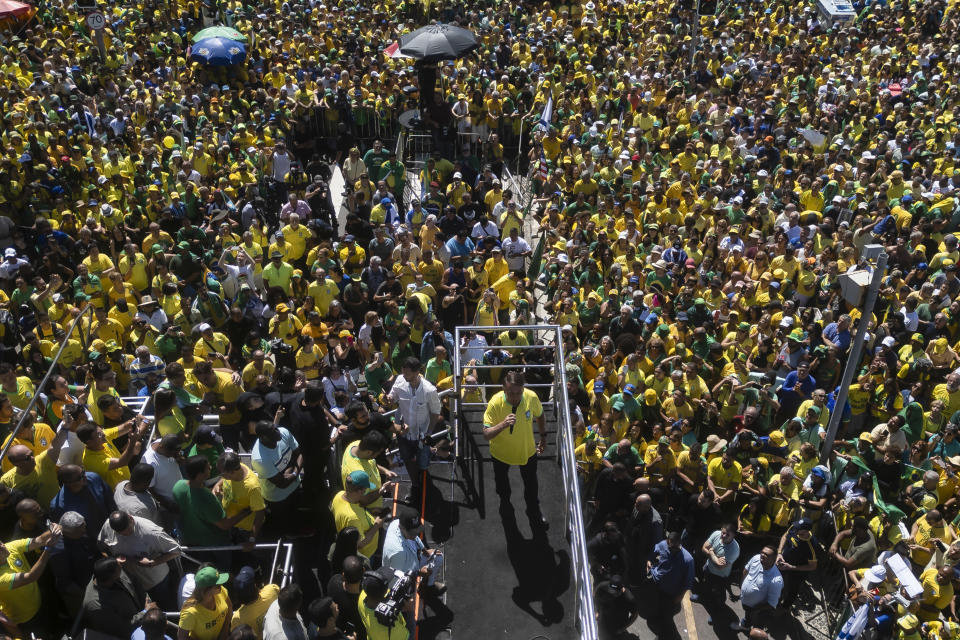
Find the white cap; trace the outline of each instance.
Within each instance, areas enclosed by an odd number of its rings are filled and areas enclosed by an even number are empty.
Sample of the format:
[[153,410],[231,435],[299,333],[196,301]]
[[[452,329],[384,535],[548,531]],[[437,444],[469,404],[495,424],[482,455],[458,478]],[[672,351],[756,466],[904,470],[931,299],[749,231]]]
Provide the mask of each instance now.
[[204,332],[212,329],[211,325],[208,323],[201,323],[198,328],[199,332]]
[[780,323],[780,326],[788,327],[792,327],[794,324],[794,318],[789,316],[785,316],[787,317],[783,317]]
[[895,339],[891,336],[887,336],[882,340],[882,344],[887,347],[892,348],[895,346]]
[[462,179],[462,175],[461,172],[455,172],[452,177],[455,179],[460,178]]
[[9,247],[11,248],[7,248],[4,252],[4,256],[7,257],[17,257],[17,253],[15,248]]

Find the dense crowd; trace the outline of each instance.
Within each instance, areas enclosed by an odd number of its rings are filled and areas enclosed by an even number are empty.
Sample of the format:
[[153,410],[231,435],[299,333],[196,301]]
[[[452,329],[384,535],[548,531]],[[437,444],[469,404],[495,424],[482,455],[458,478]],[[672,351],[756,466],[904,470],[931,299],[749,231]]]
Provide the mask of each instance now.
[[[9,637],[48,637],[84,628],[122,638],[386,638],[413,624],[411,611],[388,625],[372,614],[391,585],[378,566],[420,573],[426,600],[442,595],[440,555],[423,546],[417,508],[431,458],[450,456],[444,440],[431,438],[449,417],[455,348],[464,354],[463,400],[509,409],[498,385],[511,393],[524,381],[506,370],[551,361],[518,326],[545,321],[560,325],[602,634],[616,638],[636,617],[632,587],[660,597],[649,624],[659,638],[678,637],[670,617],[692,587],[695,600],[722,600],[735,585],[747,616],[733,627],[758,638],[819,566],[842,567],[854,602],[884,638],[958,638],[953,596],[960,560],[957,474],[960,470],[960,289],[957,227],[960,168],[957,14],[944,0],[854,2],[857,18],[833,25],[811,4],[729,2],[697,21],[691,4],[644,0],[455,3],[169,2],[107,4],[104,60],[76,5],[45,1],[30,21],[3,23],[0,140],[0,428],[9,443],[0,480],[0,626]],[[437,65],[435,88],[422,87],[423,68],[382,51],[402,34],[432,20],[460,23],[478,33],[478,52]],[[873,268],[872,244],[890,256],[860,362],[847,362],[862,310],[842,296],[840,274]],[[205,66],[187,56],[192,34],[222,20],[247,36],[247,60],[234,66]],[[397,156],[400,114],[419,107],[433,149],[426,157]],[[297,541],[293,575],[269,574],[271,553],[256,546],[281,536]],[[836,406],[841,374],[848,363],[856,370],[846,406]],[[820,459],[827,427],[839,413],[838,443]],[[120,399],[149,397],[149,420]],[[480,326],[454,345],[454,328]],[[333,176],[343,175],[344,193],[330,193]],[[406,472],[410,497],[395,481]]]

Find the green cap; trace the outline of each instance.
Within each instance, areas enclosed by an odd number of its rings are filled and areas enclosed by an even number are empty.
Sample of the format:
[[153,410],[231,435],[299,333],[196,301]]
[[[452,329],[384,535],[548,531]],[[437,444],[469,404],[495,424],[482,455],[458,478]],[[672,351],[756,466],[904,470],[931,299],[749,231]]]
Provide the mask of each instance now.
[[229,573],[219,573],[214,567],[204,567],[196,572],[195,577],[195,587],[201,589],[224,584],[229,580]]
[[176,246],[180,249],[184,249],[189,250],[190,248],[190,244],[186,241],[180,241]]

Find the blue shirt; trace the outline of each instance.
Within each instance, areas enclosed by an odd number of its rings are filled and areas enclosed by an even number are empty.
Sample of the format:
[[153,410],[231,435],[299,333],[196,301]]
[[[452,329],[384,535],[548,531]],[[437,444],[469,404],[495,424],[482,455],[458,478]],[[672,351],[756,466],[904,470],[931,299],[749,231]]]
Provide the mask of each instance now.
[[687,550],[681,547],[676,550],[670,549],[666,540],[662,540],[655,545],[652,560],[651,576],[659,591],[672,596],[679,596],[693,587],[695,573],[693,557]]
[[468,236],[463,243],[458,242],[456,237],[451,237],[446,243],[446,247],[449,252],[451,257],[465,257],[470,255],[475,248],[475,244]]
[[782,575],[775,565],[768,570],[764,570],[761,562],[760,555],[758,554],[749,560],[745,568],[746,574],[741,586],[741,601],[744,606],[755,607],[765,603],[772,607],[777,607],[783,587]]
[[809,397],[816,388],[816,381],[812,375],[808,375],[804,380],[800,380],[796,371],[790,371],[786,376],[782,388],[784,391],[793,392],[804,397]]
[[838,331],[838,324],[834,322],[827,325],[823,331],[823,336],[840,347],[841,351],[847,351],[851,343],[851,334],[848,328],[842,332]]
[[[50,503],[50,519],[57,522],[66,511],[75,511],[84,517],[88,525],[88,534],[96,536],[102,524],[116,507],[113,498],[113,493],[99,475],[94,472],[84,472],[87,480],[86,488],[78,494],[74,494],[64,487],[58,493]],[[102,508],[102,512],[98,512],[98,507]]]

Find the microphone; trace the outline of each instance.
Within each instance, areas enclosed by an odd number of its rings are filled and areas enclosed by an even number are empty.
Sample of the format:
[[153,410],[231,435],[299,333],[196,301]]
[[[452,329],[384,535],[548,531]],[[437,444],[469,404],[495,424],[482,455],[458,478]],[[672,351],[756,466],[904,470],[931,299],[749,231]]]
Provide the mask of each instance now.
[[512,434],[513,433],[516,420],[516,413],[519,405],[514,405],[513,407],[512,405],[511,413],[515,415],[515,420],[514,424],[510,425],[509,430],[510,434]]

